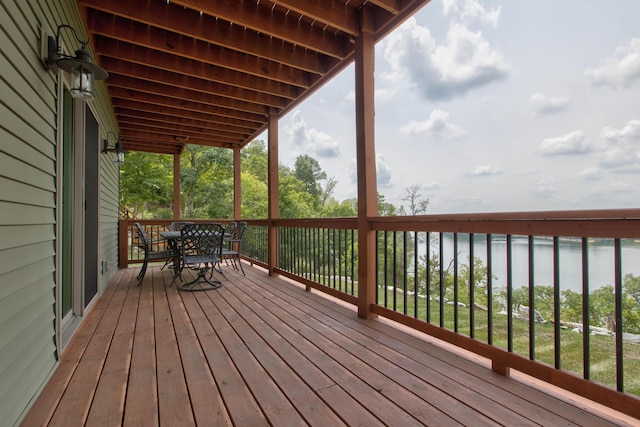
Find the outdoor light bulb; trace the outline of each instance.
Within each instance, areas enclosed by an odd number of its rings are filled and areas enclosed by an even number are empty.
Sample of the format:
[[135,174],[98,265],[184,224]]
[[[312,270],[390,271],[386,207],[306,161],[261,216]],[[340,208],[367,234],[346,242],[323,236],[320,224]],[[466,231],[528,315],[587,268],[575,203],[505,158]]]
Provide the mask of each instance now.
[[87,70],[80,66],[73,69],[73,82],[72,86],[70,90],[72,96],[76,98],[87,100],[91,100],[94,98],[93,91],[93,73]]
[[124,162],[124,154],[122,151],[118,151],[117,153],[116,151],[115,163],[119,164],[123,164]]

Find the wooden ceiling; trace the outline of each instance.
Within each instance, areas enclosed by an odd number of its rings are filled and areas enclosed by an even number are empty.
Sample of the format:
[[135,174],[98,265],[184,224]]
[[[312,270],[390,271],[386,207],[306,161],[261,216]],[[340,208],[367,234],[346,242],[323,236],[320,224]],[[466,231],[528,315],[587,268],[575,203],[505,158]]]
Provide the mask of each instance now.
[[168,154],[181,152],[186,143],[232,148],[246,145],[266,129],[269,113],[281,116],[329,80],[353,61],[356,37],[360,34],[360,19],[362,8],[369,8],[373,17],[374,37],[379,40],[430,0],[77,0],[98,62],[110,75],[106,82],[118,123],[124,149]]

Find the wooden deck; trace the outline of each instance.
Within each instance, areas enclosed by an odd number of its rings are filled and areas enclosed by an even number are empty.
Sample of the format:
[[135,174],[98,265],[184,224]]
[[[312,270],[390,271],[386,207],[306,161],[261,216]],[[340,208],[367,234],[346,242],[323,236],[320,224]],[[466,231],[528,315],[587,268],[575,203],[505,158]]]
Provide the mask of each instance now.
[[634,422],[597,411],[590,405],[558,398],[513,378],[502,377],[483,366],[441,346],[399,330],[386,321],[358,319],[354,310],[282,279],[268,277],[263,270],[246,266],[246,277],[225,268],[228,279],[221,289],[203,292],[184,292],[170,286],[171,273],[156,266],[150,268],[142,286],[136,287],[137,268],[121,269],[81,326],[64,352],[61,364],[23,422],[23,426],[55,425],[60,426],[197,426],[394,425],[474,426],[493,425],[597,426],[630,425]]

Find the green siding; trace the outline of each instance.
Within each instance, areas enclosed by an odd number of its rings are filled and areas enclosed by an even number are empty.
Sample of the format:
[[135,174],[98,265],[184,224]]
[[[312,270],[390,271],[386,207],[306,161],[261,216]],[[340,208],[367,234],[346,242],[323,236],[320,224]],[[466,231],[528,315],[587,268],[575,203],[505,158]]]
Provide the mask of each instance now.
[[[76,0],[3,0],[0,4],[0,256],[3,261],[0,265],[0,427],[17,425],[57,366],[55,307],[56,289],[56,180],[57,77],[45,69],[40,59],[40,32],[42,27],[48,35],[54,35],[58,24],[68,23],[79,30],[81,37],[85,36]],[[107,261],[113,268],[102,274],[98,288],[101,293],[117,267],[117,231],[119,187],[118,170],[110,155],[103,155],[100,160],[100,263]],[[104,138],[108,130],[118,133],[114,114],[108,99],[106,87],[101,81],[96,84],[96,100],[91,104]],[[69,33],[61,35],[66,46],[76,46]]]

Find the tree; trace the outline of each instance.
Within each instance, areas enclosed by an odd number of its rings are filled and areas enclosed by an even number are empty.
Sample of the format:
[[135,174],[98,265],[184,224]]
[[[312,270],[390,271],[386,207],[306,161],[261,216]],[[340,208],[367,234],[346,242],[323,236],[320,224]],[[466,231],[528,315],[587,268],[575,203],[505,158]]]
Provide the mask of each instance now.
[[396,216],[396,209],[394,205],[390,203],[385,201],[385,196],[379,193],[378,194],[378,206],[379,216]]
[[408,214],[404,206],[399,207],[399,214],[402,215],[421,215],[426,213],[429,203],[429,199],[424,199],[421,194],[422,184],[414,184],[404,189],[406,193],[402,200],[408,203]]
[[348,217],[357,217],[357,199],[348,199],[341,202],[336,201],[333,197],[323,206],[321,213],[321,217],[325,218]]
[[332,177],[331,177],[326,180],[326,183],[320,195],[321,205],[324,208],[329,200],[330,200],[333,193],[337,184],[337,181]]
[[181,157],[181,179],[182,199],[184,207],[183,216],[189,218],[225,218],[232,216],[232,204],[233,156],[231,150],[220,148],[191,145],[187,145]]
[[305,185],[306,191],[319,200],[322,193],[322,188],[319,181],[326,180],[327,176],[320,166],[317,160],[307,155],[302,155],[297,157],[295,162],[293,175]]
[[265,144],[262,140],[254,140],[241,150],[241,165],[242,173],[251,174],[259,180],[266,184],[268,180],[268,155]]
[[170,156],[157,154],[138,152],[127,153],[127,160],[122,166],[120,179],[121,191],[121,202],[133,211],[135,217],[165,218],[170,217],[171,213],[173,187],[172,183],[173,177],[173,171],[172,160]]
[[242,190],[241,214],[243,218],[254,219],[267,218],[267,183],[249,172],[242,172],[241,176]]

